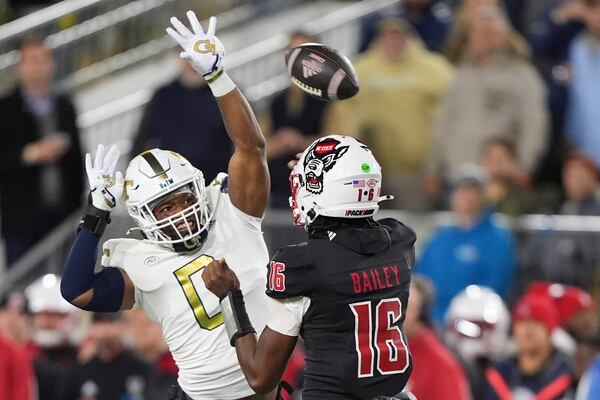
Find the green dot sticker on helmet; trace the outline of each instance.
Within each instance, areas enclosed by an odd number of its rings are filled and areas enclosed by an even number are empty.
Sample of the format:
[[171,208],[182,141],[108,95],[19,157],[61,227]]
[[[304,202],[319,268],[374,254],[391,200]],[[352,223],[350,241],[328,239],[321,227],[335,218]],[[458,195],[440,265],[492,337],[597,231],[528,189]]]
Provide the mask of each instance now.
[[362,167],[362,171],[366,173],[369,173],[371,169],[370,165],[366,163],[363,163],[361,169]]

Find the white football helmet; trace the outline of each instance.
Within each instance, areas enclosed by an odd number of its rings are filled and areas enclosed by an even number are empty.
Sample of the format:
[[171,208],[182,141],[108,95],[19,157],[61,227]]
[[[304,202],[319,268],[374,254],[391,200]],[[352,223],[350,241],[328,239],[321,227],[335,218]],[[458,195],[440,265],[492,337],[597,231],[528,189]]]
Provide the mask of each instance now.
[[492,359],[498,356],[506,347],[511,318],[508,310],[499,295],[490,288],[475,285],[471,285],[454,297],[445,316],[446,330],[446,340],[453,347],[468,361],[473,361],[477,358],[482,357]]
[[[140,230],[149,241],[177,251],[188,251],[200,248],[210,226],[212,215],[208,202],[207,190],[202,172],[193,166],[187,159],[175,152],[158,149],[154,149],[144,152],[132,159],[126,171],[124,198],[128,212],[139,227],[130,230]],[[156,220],[152,209],[167,197],[185,191],[189,191],[195,196],[196,202],[187,208],[166,218]],[[165,231],[174,232],[175,237],[169,236]]]
[[[34,343],[40,347],[46,349],[53,348],[68,344],[76,340],[75,333],[75,325],[78,309],[66,301],[62,296],[60,291],[61,277],[53,274],[47,274],[40,277],[25,288],[25,295],[28,300],[30,310],[34,316],[34,321],[33,328],[31,332],[31,338]],[[41,320],[44,313],[54,315],[50,322],[48,319]]]
[[[377,213],[379,206],[382,175],[380,166],[367,146],[349,136],[331,135],[316,140],[305,150],[290,175],[291,193],[290,204],[296,225],[308,227],[318,216],[353,218],[359,218],[370,217]],[[391,198],[387,195],[384,199]]]

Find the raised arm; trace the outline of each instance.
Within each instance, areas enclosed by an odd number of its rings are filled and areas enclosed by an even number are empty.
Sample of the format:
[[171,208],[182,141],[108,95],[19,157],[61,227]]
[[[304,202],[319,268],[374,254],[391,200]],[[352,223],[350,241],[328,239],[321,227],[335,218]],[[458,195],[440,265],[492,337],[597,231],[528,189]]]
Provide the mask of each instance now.
[[236,149],[229,163],[229,183],[228,187],[231,200],[236,207],[245,213],[257,217],[262,217],[267,204],[270,187],[270,182],[265,149],[265,141],[250,105],[223,69],[224,47],[215,34],[217,20],[212,16],[205,34],[194,12],[188,10],[187,15],[192,30],[190,30],[175,17],[171,18],[172,27],[167,28],[167,33],[184,49],[180,56],[189,61],[193,68],[204,76],[217,100],[226,129]]
[[95,274],[95,267],[98,250],[98,244],[106,226],[110,220],[110,213],[123,193],[123,175],[119,172],[113,175],[119,156],[118,150],[114,145],[104,157],[104,146],[98,145],[95,161],[92,165],[90,153],[86,154],[86,170],[90,187],[91,204],[89,204],[80,224],[79,231],[66,261],[61,282],[61,295],[72,304],[85,310],[100,312],[115,312],[121,309],[130,309],[134,302],[134,290],[132,282],[126,273],[118,268],[104,268]]
[[270,180],[266,157],[265,139],[261,132],[253,112],[239,89],[235,89],[227,94],[217,99],[227,131],[234,145],[235,150],[230,160],[228,169],[229,179],[229,193],[232,203],[239,209],[247,214],[257,217],[262,217],[267,204],[270,187]]

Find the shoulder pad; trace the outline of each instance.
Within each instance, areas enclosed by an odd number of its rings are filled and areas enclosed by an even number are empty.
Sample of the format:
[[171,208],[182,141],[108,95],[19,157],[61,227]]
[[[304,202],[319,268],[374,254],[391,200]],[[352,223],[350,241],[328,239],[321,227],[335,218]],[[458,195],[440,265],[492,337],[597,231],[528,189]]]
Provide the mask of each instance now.
[[394,244],[398,244],[401,243],[411,247],[415,243],[417,238],[415,232],[411,228],[399,221],[395,219],[391,218],[386,218],[376,221],[379,223],[389,228],[390,230],[390,236]]
[[127,239],[119,238],[117,239],[111,239],[106,241],[103,245],[101,265],[108,267],[124,267],[126,254],[131,248],[135,247],[137,240],[133,239]]
[[313,290],[315,286],[313,272],[312,257],[308,243],[304,243],[296,245],[292,245],[281,248],[276,252],[268,266],[267,285],[266,294],[270,297],[280,299],[301,296],[308,296]]
[[120,238],[106,241],[103,246],[103,252],[101,265],[105,267],[115,267],[120,268],[126,272],[136,288],[146,291],[154,290],[162,285],[165,278],[171,271],[168,270],[170,259],[176,256],[176,253],[163,250],[158,246],[150,244],[141,240],[135,239]]

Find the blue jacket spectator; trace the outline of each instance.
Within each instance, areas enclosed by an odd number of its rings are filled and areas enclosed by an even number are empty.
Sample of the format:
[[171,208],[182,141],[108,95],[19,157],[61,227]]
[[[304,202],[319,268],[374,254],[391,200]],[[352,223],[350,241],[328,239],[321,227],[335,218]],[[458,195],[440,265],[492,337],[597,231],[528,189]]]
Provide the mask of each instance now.
[[484,181],[480,172],[474,172],[477,167],[469,165],[471,171],[461,168],[460,177],[455,179],[451,202],[457,220],[456,224],[441,228],[426,245],[422,254],[416,265],[416,272],[424,275],[431,279],[436,286],[436,294],[432,309],[432,317],[441,324],[446,311],[453,297],[469,285],[474,284],[490,287],[503,297],[507,297],[513,278],[515,251],[512,237],[507,229],[498,225],[490,211],[486,206],[482,189]]
[[576,400],[589,400],[600,399],[600,357],[597,357],[593,362],[588,370],[581,380],[578,386]]
[[570,50],[570,60],[573,73],[570,90],[566,130],[567,138],[575,145],[576,149],[594,161],[596,165],[600,165],[600,114],[597,109],[600,102],[600,53],[598,49],[600,43],[600,2],[596,2],[594,6],[589,6],[586,12],[585,18],[587,30],[574,41]]
[[452,19],[452,11],[445,1],[435,0],[406,0],[399,5],[393,12],[386,14],[379,13],[364,18],[361,24],[361,37],[360,41],[359,52],[364,52],[370,45],[378,34],[378,24],[383,20],[390,17],[399,17],[407,21],[410,26],[416,31],[429,50],[438,52],[442,50],[445,43],[446,38]]

